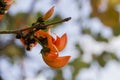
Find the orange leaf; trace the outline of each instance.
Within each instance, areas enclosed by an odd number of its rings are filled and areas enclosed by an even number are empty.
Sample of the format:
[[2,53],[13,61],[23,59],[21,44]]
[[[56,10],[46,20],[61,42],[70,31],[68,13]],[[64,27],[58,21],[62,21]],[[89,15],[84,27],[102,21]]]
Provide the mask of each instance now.
[[37,37],[42,36],[48,39],[47,43],[48,43],[47,47],[51,49],[50,50],[55,52],[56,51],[57,51],[52,41],[53,40],[52,36],[48,34],[48,33],[41,30],[40,30],[36,32],[36,35]]
[[66,32],[61,38],[57,36],[57,38],[55,42],[54,43],[58,50],[61,51],[64,49],[67,43],[67,37]]
[[7,6],[4,8],[8,9],[14,1],[15,0],[4,0],[4,3],[5,1]]
[[25,44],[26,46],[25,41],[23,38],[20,38],[20,40],[24,46]]
[[54,61],[54,59],[56,59],[58,57],[58,53],[54,52],[49,52],[51,53],[45,53],[42,55],[45,61]]
[[47,65],[53,68],[59,68],[63,67],[67,64],[69,59],[70,59],[70,56],[64,56],[62,57],[58,57],[52,61],[49,61],[47,60],[43,57],[44,60]]
[[0,20],[4,17],[2,16],[4,15],[0,14]]
[[4,0],[4,3],[5,1],[7,5],[11,5],[14,1],[15,0]]
[[43,17],[44,22],[45,21],[49,19],[52,15],[54,11],[54,6],[48,10]]
[[[6,14],[7,10],[8,8],[9,10],[9,8],[13,2],[13,0],[3,0],[6,4],[7,5],[3,8],[7,9],[4,11]],[[0,14],[0,20],[3,18],[4,14]]]

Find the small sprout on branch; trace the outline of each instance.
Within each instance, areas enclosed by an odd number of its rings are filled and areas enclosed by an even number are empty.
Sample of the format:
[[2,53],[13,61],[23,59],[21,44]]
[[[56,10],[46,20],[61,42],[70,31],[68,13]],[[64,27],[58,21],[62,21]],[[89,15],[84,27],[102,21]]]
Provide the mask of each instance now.
[[48,10],[43,17],[43,21],[45,21],[49,19],[52,15],[54,12],[54,6]]

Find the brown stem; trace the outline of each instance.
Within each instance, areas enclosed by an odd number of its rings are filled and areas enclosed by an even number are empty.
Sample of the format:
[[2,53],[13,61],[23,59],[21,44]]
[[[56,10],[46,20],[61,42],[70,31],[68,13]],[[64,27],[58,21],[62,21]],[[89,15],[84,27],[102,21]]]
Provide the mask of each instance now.
[[35,24],[34,26],[27,28],[25,28],[17,30],[12,30],[0,31],[0,34],[17,34],[17,33],[22,31],[34,29],[34,28],[38,27],[38,26],[43,28],[44,27],[49,27],[51,25],[58,24],[59,23],[66,22],[72,19],[70,18],[72,17],[67,17],[69,18],[66,18],[62,20],[51,23],[44,25],[39,24]]

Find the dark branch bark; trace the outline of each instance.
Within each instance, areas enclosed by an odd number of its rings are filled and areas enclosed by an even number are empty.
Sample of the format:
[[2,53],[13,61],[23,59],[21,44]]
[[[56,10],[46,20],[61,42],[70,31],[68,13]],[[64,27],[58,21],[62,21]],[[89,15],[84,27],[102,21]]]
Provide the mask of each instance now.
[[60,23],[69,21],[71,18],[72,17],[67,17],[69,18],[66,18],[62,20],[51,23],[44,25],[39,24],[35,24],[34,26],[26,28],[16,30],[12,30],[0,31],[0,34],[18,34],[16,33],[21,32],[27,30],[31,30],[39,26],[41,28],[46,27],[46,28],[50,26],[50,25],[54,25]]

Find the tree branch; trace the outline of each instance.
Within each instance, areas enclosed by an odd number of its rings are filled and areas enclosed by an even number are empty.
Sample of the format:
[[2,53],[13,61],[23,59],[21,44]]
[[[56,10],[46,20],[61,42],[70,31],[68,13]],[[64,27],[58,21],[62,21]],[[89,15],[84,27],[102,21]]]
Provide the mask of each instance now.
[[31,30],[38,27],[38,26],[43,28],[44,27],[49,27],[50,25],[54,25],[59,23],[66,22],[72,19],[70,18],[72,17],[67,17],[69,18],[66,18],[62,20],[51,23],[44,25],[40,24],[36,24],[31,27],[20,29],[16,30],[12,30],[0,31],[0,34],[18,34],[16,33],[21,32],[27,30]]

